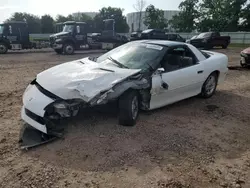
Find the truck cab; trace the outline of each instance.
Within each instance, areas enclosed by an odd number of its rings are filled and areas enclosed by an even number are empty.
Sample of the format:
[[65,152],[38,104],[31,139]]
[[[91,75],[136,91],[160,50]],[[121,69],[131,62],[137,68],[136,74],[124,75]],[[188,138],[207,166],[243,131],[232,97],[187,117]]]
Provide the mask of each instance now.
[[30,43],[29,36],[29,32],[28,27],[26,22],[14,21],[10,22],[7,22],[3,24],[0,24],[0,54],[8,53],[7,52],[9,49],[13,50],[17,50],[26,49],[30,48],[32,44]]
[[73,54],[75,50],[80,50],[86,48],[87,43],[87,24],[84,22],[67,21],[63,23],[63,31],[50,36],[50,46],[54,49],[56,53],[61,54],[63,53],[69,55]]

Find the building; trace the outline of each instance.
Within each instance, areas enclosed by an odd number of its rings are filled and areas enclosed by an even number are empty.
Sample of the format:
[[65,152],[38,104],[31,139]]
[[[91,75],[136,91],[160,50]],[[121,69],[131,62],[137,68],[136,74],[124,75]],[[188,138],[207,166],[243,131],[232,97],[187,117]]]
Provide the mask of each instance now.
[[77,19],[78,18],[80,18],[81,14],[84,14],[92,18],[93,18],[99,13],[97,12],[75,12],[77,13],[72,13],[72,16]]
[[[141,13],[137,12],[135,12],[127,14],[127,22],[130,28],[130,32],[138,31],[139,29],[139,14]],[[164,16],[166,20],[171,20],[173,16],[178,14],[179,12],[180,11],[170,10],[165,10],[164,12]],[[140,30],[143,30],[141,31],[148,29],[147,26],[145,26],[143,22],[144,22],[144,18],[146,14],[146,12],[142,12],[142,14],[140,22]]]

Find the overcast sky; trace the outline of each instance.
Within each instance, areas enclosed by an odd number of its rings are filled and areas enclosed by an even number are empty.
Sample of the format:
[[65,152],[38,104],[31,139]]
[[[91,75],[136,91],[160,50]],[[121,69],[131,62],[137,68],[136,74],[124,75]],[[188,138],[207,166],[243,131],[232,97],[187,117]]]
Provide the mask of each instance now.
[[[66,15],[70,14],[74,12],[93,12],[97,11],[103,7],[108,6],[124,8],[124,14],[135,11],[133,8],[133,4],[135,4],[136,0],[123,0],[125,1],[117,0],[0,0],[0,22],[2,22],[6,19],[10,17],[12,13],[17,12],[26,12],[34,14],[40,16],[44,14],[49,14],[54,17],[58,14]],[[147,4],[152,4],[161,9],[168,10],[178,10],[178,5],[183,0],[147,0]]]

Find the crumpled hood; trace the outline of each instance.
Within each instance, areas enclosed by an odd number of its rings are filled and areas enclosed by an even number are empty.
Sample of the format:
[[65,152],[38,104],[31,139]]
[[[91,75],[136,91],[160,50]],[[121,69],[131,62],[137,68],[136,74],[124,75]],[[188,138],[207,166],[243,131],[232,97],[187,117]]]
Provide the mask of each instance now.
[[246,54],[250,54],[250,47],[245,49],[242,51],[242,52]]
[[89,101],[101,92],[111,89],[114,85],[120,82],[130,76],[139,72],[141,69],[125,69],[119,68],[111,63],[98,63],[91,61],[87,58],[82,59],[66,63],[61,64],[46,70],[38,74],[36,79],[37,83],[47,90],[56,95],[64,99],[80,98],[87,102]]

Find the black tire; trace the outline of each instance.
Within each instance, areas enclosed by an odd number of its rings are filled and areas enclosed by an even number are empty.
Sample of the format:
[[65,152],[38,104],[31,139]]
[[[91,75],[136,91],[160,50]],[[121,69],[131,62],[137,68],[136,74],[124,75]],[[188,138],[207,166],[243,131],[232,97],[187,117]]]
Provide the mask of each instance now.
[[226,44],[222,45],[223,50],[224,49],[227,49],[228,45],[229,44]]
[[204,83],[202,87],[201,96],[204,98],[209,98],[213,96],[216,91],[218,80],[218,74],[216,72],[212,72],[214,73],[210,74]]
[[139,111],[139,98],[138,94],[135,90],[131,90],[126,92],[120,97],[119,102],[119,124],[125,126],[134,126],[138,117]]
[[0,43],[0,54],[6,54],[8,50],[8,46],[4,43]]
[[71,43],[66,43],[63,47],[63,51],[65,55],[70,55],[74,54],[75,49],[73,44]]
[[55,49],[55,52],[58,54],[62,54],[63,53],[63,49]]

